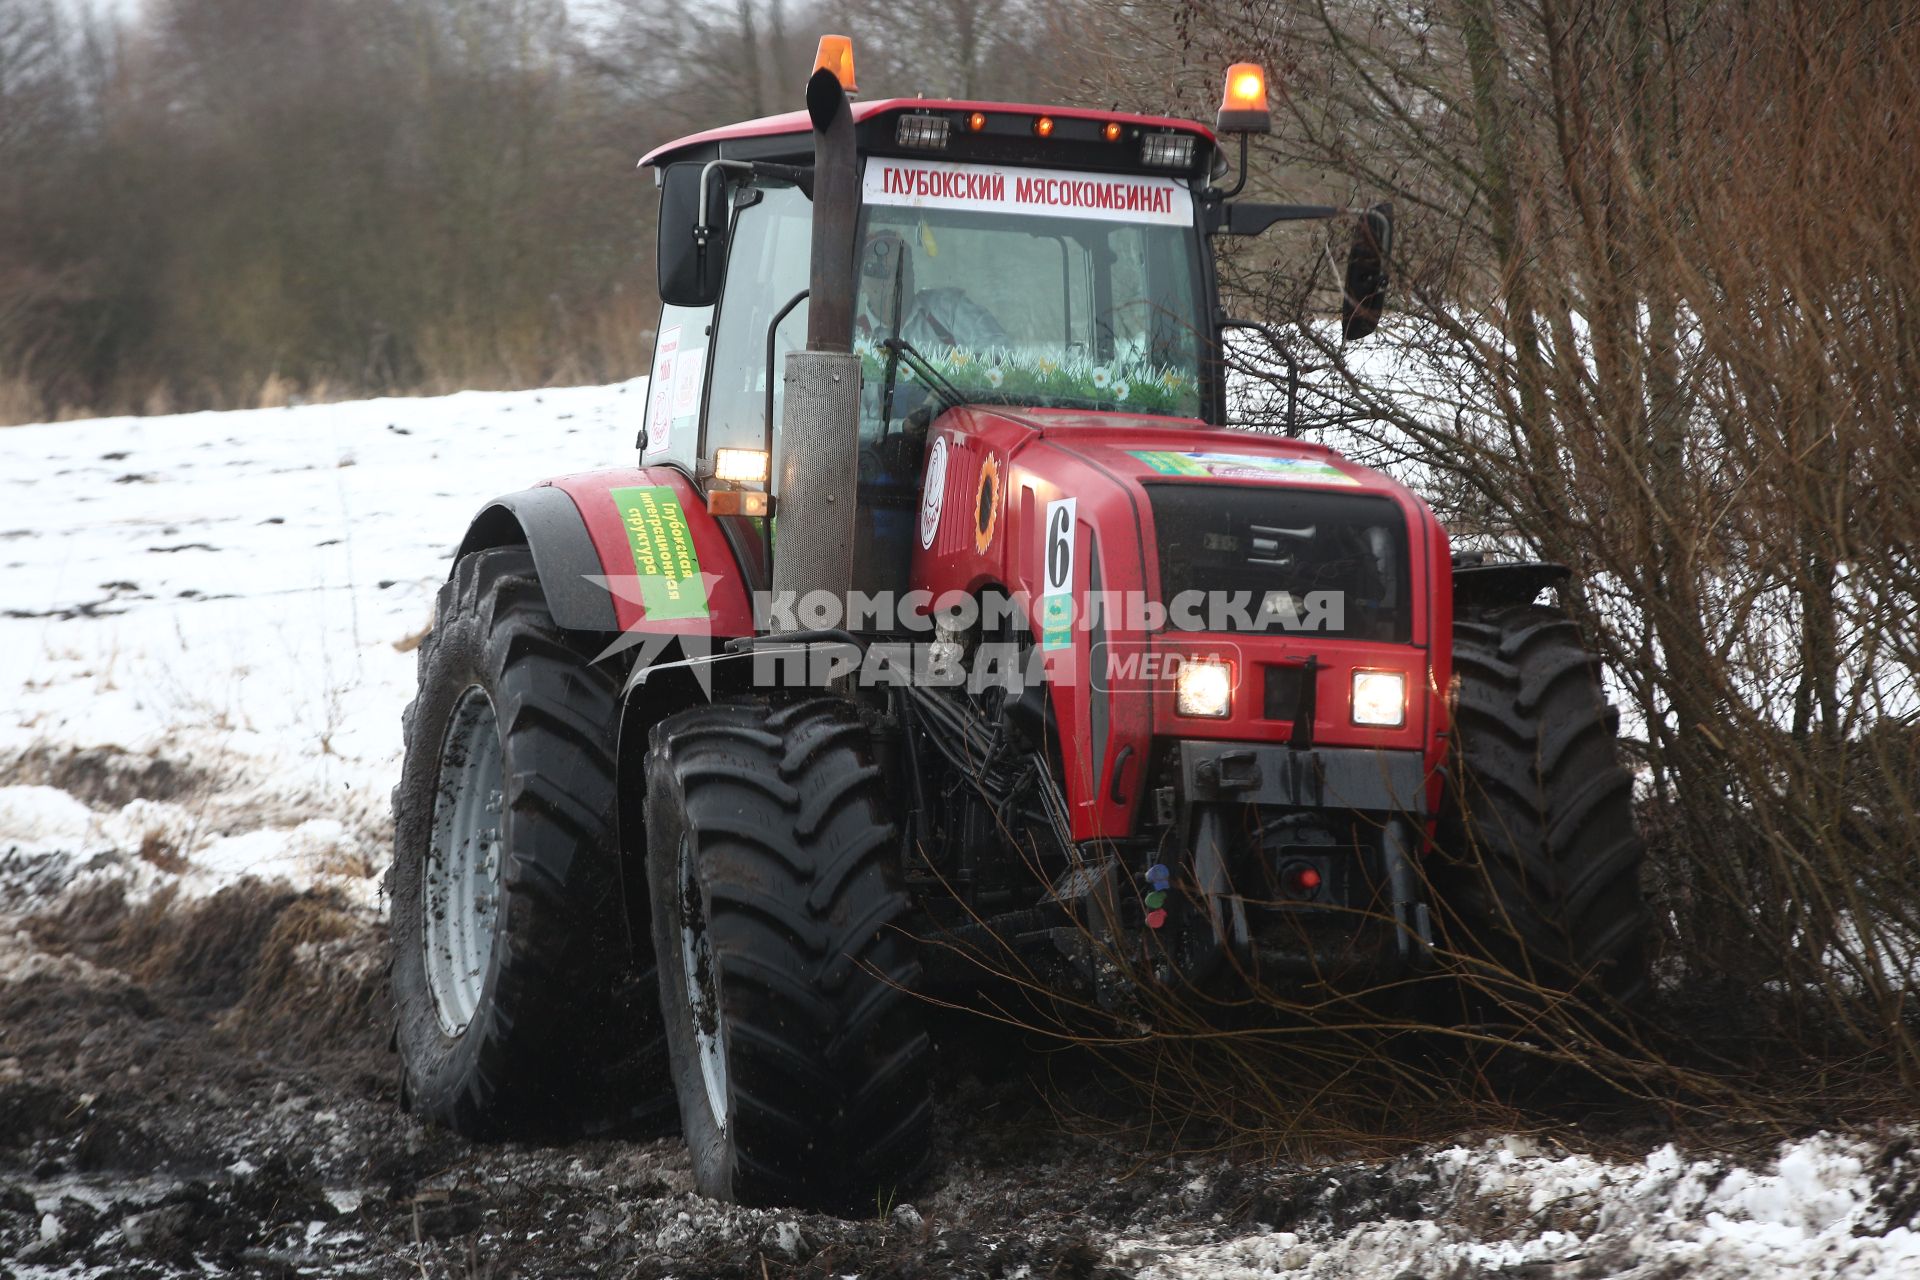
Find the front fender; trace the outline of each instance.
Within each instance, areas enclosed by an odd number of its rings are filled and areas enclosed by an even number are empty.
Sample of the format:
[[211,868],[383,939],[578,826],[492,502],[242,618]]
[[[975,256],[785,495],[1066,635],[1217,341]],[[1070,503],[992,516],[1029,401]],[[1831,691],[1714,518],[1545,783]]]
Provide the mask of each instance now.
[[590,578],[603,573],[600,558],[575,502],[562,489],[538,487],[494,499],[474,518],[455,555],[455,563],[472,551],[520,543],[529,547],[554,622],[564,629],[611,632],[619,629],[613,595]]
[[474,520],[457,554],[521,541],[529,547],[556,623],[568,629],[730,637],[753,633],[753,619],[747,581],[727,539],[690,482],[679,471],[664,467],[610,469],[556,478],[489,503]]
[[1452,568],[1453,600],[1457,608],[1474,609],[1533,603],[1542,590],[1563,585],[1571,576],[1570,567],[1556,563],[1527,561],[1488,563],[1475,552],[1455,558]]

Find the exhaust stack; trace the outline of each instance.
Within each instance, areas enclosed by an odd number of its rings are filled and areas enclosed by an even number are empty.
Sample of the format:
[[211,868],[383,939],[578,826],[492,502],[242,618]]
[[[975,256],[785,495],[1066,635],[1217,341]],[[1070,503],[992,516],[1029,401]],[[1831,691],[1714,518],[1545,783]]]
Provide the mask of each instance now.
[[806,100],[816,137],[807,347],[786,355],[779,483],[779,532],[771,571],[776,594],[830,591],[844,601],[852,586],[858,458],[857,421],[861,378],[860,361],[851,351],[854,278],[854,241],[859,204],[854,126],[846,91],[822,40],[823,62],[808,81]]

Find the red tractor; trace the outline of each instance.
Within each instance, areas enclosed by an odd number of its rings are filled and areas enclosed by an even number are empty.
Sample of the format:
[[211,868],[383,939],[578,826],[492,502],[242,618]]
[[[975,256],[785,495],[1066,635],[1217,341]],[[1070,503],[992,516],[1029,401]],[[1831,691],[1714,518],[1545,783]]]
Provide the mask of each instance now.
[[[406,1102],[415,1113],[473,1135],[556,1132],[677,1112],[702,1192],[731,1200],[856,1208],[909,1183],[926,1158],[930,1101],[925,989],[947,958],[991,948],[1111,1006],[1150,983],[1372,989],[1403,976],[1494,961],[1558,989],[1629,997],[1641,984],[1640,848],[1597,665],[1564,615],[1534,602],[1565,569],[1457,560],[1428,505],[1397,482],[1292,436],[1227,429],[1223,328],[1211,241],[1341,209],[1234,202],[1225,145],[1199,123],[1113,112],[923,99],[854,100],[851,46],[829,36],[799,112],[695,134],[646,155],[658,183],[660,322],[635,468],[566,476],[489,503],[462,540],[420,663],[396,805],[392,978]],[[1345,281],[1344,335],[1363,338],[1380,318],[1392,219],[1382,205],[1359,213]],[[1230,71],[1220,133],[1267,129],[1264,77],[1248,64]]]

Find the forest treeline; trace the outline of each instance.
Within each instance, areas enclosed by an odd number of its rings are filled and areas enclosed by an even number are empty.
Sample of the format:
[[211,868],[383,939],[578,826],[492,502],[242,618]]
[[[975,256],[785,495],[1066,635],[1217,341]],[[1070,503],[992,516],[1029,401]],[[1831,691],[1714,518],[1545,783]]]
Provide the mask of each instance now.
[[300,397],[605,381],[644,372],[652,341],[652,184],[635,164],[647,147],[693,129],[797,106],[819,32],[828,28],[857,35],[862,77],[881,91],[1029,96],[1068,87],[1079,61],[1045,31],[1074,7],[999,0],[836,5],[760,0],[691,5],[651,0],[166,0],[102,11],[69,0],[0,0],[0,423],[82,414],[248,406]]

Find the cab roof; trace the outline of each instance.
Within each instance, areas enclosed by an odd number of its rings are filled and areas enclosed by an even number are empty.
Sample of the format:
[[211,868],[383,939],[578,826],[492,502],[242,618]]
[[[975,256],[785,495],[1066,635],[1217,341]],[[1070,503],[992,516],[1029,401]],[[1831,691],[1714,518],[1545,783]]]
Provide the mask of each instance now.
[[[1141,131],[1155,132],[1170,131],[1191,134],[1200,140],[1200,150],[1217,144],[1213,131],[1189,120],[1081,108],[944,99],[890,98],[850,103],[855,126],[892,113],[915,112],[952,113],[983,112],[991,119],[1013,117],[1030,119],[1044,115],[1059,120],[1119,123],[1131,135]],[[719,144],[715,149],[726,151],[724,144],[781,138],[788,135],[811,135],[813,125],[805,109],[756,119],[695,133],[650,150],[639,162],[641,167],[663,165],[676,158]]]

